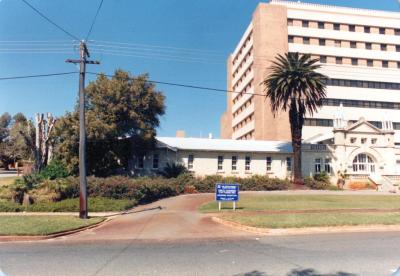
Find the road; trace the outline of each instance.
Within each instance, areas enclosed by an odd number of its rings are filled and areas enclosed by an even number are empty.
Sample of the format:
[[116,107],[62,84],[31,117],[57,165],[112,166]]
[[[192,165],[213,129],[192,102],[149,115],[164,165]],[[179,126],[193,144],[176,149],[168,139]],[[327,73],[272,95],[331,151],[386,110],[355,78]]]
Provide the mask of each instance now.
[[74,241],[47,241],[27,243],[4,243],[0,245],[0,269],[7,275],[144,275],[246,275],[250,276],[279,275],[303,276],[332,275],[342,276],[349,275],[390,275],[392,270],[400,266],[399,248],[400,240],[398,233],[377,233],[337,234],[238,238],[202,241],[198,240],[179,242],[143,242],[135,240],[120,240],[88,242]]
[[201,204],[214,198],[211,194],[177,196],[136,208],[127,214],[118,216],[98,227],[75,234],[44,241],[28,242],[12,242],[0,243],[0,268],[7,276],[20,275],[201,275],[241,275],[254,276],[277,275],[304,276],[331,275],[337,276],[356,275],[388,275],[400,265],[400,237],[399,232],[351,233],[280,236],[261,236],[231,228],[212,221],[210,215],[200,214],[197,210]]

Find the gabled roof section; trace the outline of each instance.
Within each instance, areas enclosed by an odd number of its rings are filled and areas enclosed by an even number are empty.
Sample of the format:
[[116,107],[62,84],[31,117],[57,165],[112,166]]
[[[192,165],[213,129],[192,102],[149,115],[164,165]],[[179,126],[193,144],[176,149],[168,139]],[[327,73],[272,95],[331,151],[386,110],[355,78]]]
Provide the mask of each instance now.
[[157,143],[157,147],[162,148],[168,147],[169,148],[179,150],[215,151],[238,152],[248,152],[271,153],[292,153],[291,142],[278,141],[244,140],[217,139],[199,138],[164,137],[156,137]]
[[384,132],[365,120],[364,118],[361,118],[359,121],[349,126],[344,130],[347,132],[367,132],[378,133],[380,134]]

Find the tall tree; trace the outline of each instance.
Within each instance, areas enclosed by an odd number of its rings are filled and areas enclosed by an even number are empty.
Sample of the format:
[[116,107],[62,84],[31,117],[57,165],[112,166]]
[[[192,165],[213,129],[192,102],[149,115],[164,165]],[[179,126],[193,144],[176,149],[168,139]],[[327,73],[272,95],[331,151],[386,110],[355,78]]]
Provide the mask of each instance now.
[[9,126],[11,122],[12,118],[10,114],[6,112],[0,116],[0,143],[2,142],[8,137],[9,133]]
[[277,114],[280,110],[289,111],[289,119],[291,130],[291,135],[294,158],[294,181],[298,182],[302,181],[301,168],[301,154],[302,130],[306,114],[312,116],[322,104],[322,99],[326,97],[326,88],[325,81],[328,77],[316,71],[321,67],[318,63],[319,59],[312,59],[310,54],[287,53],[284,55],[278,55],[270,68],[271,72],[263,82],[265,88],[266,96],[270,99],[272,113]]
[[[129,161],[136,152],[145,150],[153,145],[156,129],[159,125],[159,118],[165,111],[163,94],[156,89],[155,85],[149,82],[147,74],[132,77],[129,73],[122,70],[116,70],[112,78],[101,75],[86,87],[86,97],[87,159],[88,173],[100,176],[104,176],[115,173],[118,169],[127,169]],[[76,109],[73,113],[67,113],[56,122],[54,136],[56,145],[54,154],[68,166],[71,171],[76,173],[78,168],[78,114]]]
[[13,116],[11,122],[8,118],[7,121],[9,121],[7,131],[6,130],[8,136],[3,139],[0,143],[0,159],[3,164],[7,167],[8,165],[21,160],[25,160],[32,159],[33,155],[33,142],[34,136],[33,131],[33,124],[29,121],[26,118],[22,113],[18,113]]
[[7,143],[9,136],[9,128],[12,118],[10,114],[6,112],[7,113],[3,113],[0,117],[0,166],[2,166],[8,169],[8,165],[13,162],[11,158],[10,158],[6,152],[7,147]]

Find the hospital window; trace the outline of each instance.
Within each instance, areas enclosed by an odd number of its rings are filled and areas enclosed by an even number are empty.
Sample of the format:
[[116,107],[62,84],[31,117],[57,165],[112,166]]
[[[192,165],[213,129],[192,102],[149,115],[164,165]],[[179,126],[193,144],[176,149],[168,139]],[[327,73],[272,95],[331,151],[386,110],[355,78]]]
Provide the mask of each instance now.
[[139,169],[143,169],[144,167],[144,155],[139,155],[137,161],[137,168]]
[[272,169],[272,157],[266,157],[266,168],[267,172],[271,171]]
[[218,164],[217,169],[219,170],[223,170],[223,156],[218,156]]
[[158,169],[159,167],[159,154],[154,154],[153,157],[153,169]]
[[193,169],[194,157],[194,155],[189,155],[188,158],[188,169],[191,170]]
[[236,171],[237,169],[237,156],[232,156],[232,160],[231,169],[232,171]]
[[288,172],[291,172],[292,170],[292,161],[291,157],[287,157],[286,160],[286,168]]
[[250,171],[251,159],[251,157],[250,156],[246,156],[245,159],[245,171]]
[[324,164],[324,171],[328,173],[329,175],[331,172],[331,160],[330,158],[326,158]]
[[315,173],[320,173],[321,171],[321,160],[322,159],[318,158],[316,159],[315,160]]

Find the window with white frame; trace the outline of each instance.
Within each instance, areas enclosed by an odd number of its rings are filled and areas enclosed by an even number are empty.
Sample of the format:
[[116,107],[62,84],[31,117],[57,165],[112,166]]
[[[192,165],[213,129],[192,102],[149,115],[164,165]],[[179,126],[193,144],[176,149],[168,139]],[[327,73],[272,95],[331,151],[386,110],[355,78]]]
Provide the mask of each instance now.
[[246,156],[245,159],[245,171],[250,171],[251,167],[251,158],[250,156]]
[[217,168],[219,171],[223,170],[223,160],[224,160],[223,156],[218,156],[218,163]]
[[191,170],[193,169],[194,159],[194,155],[189,155],[188,158],[188,163],[187,167],[190,171]]
[[268,172],[272,171],[272,157],[268,156],[266,158],[266,171]]
[[325,158],[324,163],[324,171],[329,174],[331,173],[332,169],[331,158]]
[[315,161],[314,166],[315,164],[315,173],[320,173],[321,171],[321,160],[320,158],[316,158]]
[[153,169],[158,169],[159,167],[159,154],[153,154]]
[[289,172],[293,171],[292,170],[292,159],[291,157],[287,157],[286,160],[286,170]]
[[237,169],[237,156],[232,156],[231,161],[231,169],[232,171],[236,171]]
[[373,160],[369,155],[365,154],[358,154],[353,160],[353,171],[356,172],[363,172],[374,173],[375,171],[375,164]]

